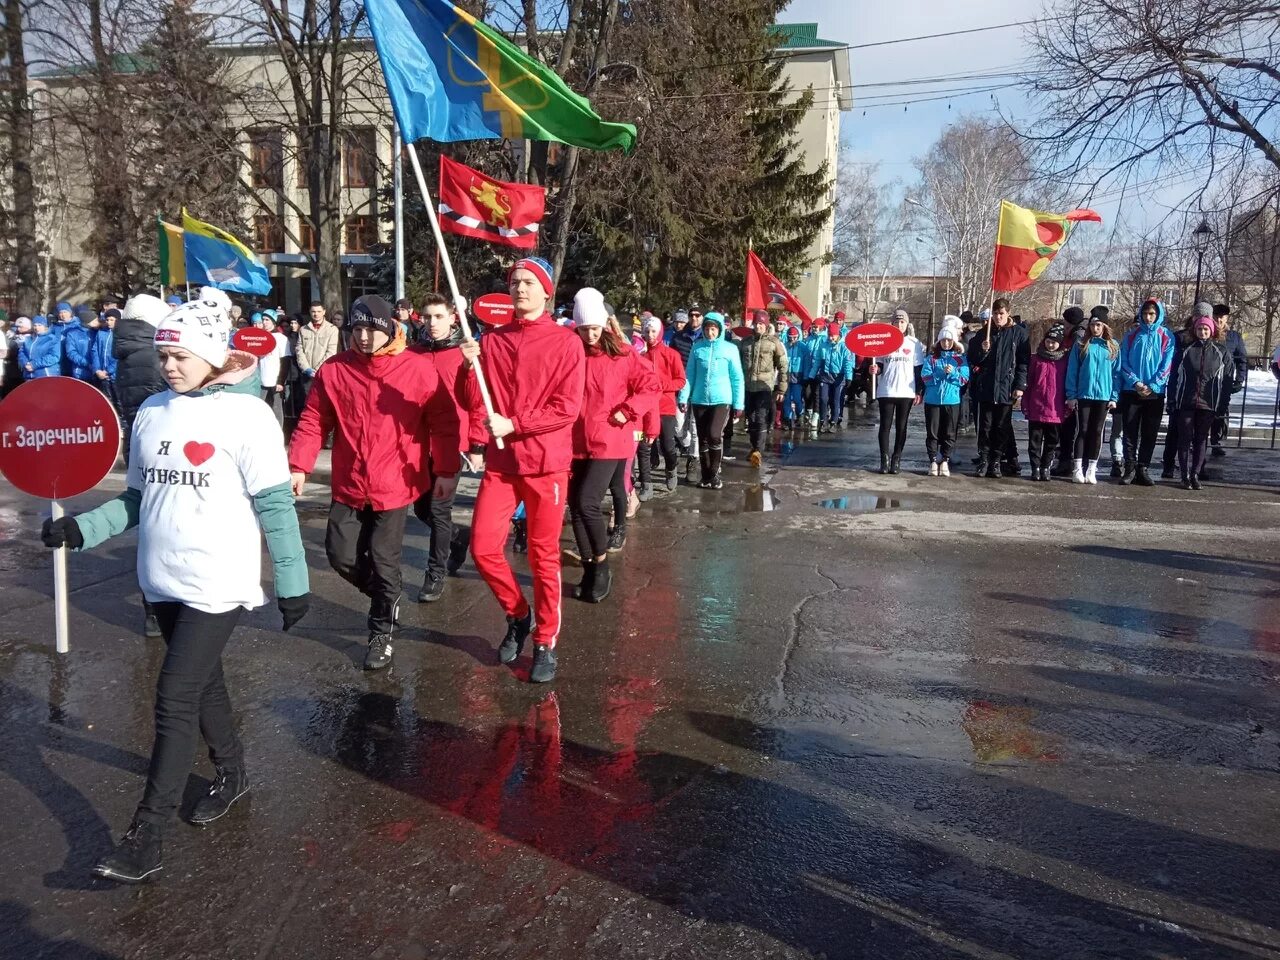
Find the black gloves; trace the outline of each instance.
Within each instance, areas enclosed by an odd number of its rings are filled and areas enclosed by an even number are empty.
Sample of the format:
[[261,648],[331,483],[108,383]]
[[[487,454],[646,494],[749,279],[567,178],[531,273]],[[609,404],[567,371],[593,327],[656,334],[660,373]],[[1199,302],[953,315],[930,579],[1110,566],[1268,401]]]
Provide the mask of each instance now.
[[50,519],[45,519],[42,527],[41,534],[42,541],[47,547],[55,549],[65,546],[74,550],[78,550],[84,546],[84,538],[75,519],[70,517],[64,517],[56,520]]
[[283,630],[286,632],[306,615],[309,609],[309,593],[296,597],[278,598],[277,605],[283,620]]

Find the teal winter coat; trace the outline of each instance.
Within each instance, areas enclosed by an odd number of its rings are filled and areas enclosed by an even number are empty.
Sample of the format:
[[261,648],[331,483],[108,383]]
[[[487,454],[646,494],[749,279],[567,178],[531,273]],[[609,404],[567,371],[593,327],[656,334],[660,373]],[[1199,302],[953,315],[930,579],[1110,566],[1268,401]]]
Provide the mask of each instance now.
[[698,405],[729,405],[735,410],[743,410],[745,385],[738,346],[722,337],[712,340],[704,337],[695,342],[686,364],[687,382],[677,395],[677,402]]
[[1067,371],[1066,400],[1086,400],[1118,402],[1120,387],[1120,357],[1118,348],[1113,359],[1107,344],[1115,342],[1089,338],[1084,344],[1071,347]]

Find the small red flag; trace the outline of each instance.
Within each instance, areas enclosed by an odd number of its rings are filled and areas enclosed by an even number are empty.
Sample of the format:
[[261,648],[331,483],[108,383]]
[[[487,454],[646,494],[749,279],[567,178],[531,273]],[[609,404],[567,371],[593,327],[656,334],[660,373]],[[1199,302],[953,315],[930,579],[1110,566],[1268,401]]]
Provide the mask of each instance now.
[[545,189],[541,186],[508,183],[497,180],[441,154],[439,190],[439,210],[442,231],[532,251],[537,245],[539,225],[545,211]]
[[746,300],[745,310],[766,309],[772,305],[778,305],[800,317],[802,324],[806,322],[812,324],[812,317],[805,307],[766,267],[754,251],[749,250],[747,261]]

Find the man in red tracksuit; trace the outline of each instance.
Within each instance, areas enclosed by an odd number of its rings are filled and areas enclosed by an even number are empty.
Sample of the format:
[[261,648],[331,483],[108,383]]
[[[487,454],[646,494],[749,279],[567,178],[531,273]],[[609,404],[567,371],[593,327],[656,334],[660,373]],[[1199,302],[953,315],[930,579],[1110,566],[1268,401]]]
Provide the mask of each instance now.
[[[369,598],[369,644],[364,663],[365,670],[385,669],[392,662],[392,636],[402,589],[401,554],[408,506],[420,498],[433,481],[429,468],[429,410],[441,389],[435,365],[422,353],[407,351],[404,331],[395,322],[391,305],[379,296],[364,296],[353,302],[346,324],[351,346],[317,368],[307,403],[290,442],[289,459],[294,495],[300,496],[308,474],[313,470],[324,437],[333,432],[332,499],[326,535],[326,553],[334,570]],[[456,482],[456,468],[450,473],[451,463],[441,462],[433,482],[442,489]]]
[[429,471],[435,480],[414,504],[414,514],[430,531],[428,562],[418,602],[434,602],[443,596],[446,575],[454,575],[465,560],[470,538],[468,527],[453,524],[452,511],[463,447],[469,442],[471,413],[467,405],[467,384],[471,371],[461,353],[463,338],[458,318],[452,306],[444,296],[434,293],[427,296],[423,305],[417,344],[409,349],[423,354],[434,366],[441,385],[427,409],[425,423],[429,425]]
[[[496,413],[486,414],[474,376],[469,381],[469,405],[473,413],[470,452],[488,463],[474,509],[471,550],[476,567],[494,593],[508,620],[508,629],[498,651],[502,664],[516,662],[531,631],[535,646],[530,682],[548,682],[554,678],[557,665],[555,647],[561,624],[561,569],[559,545],[572,455],[572,432],[581,406],[585,382],[585,354],[575,332],[557,325],[546,308],[554,289],[551,266],[539,257],[518,260],[508,273],[508,285],[515,309],[514,321],[485,334],[483,352],[476,341],[466,341],[461,349],[468,359],[480,362]],[[525,504],[529,562],[534,582],[532,610],[524,596],[504,552],[510,520],[521,501]]]

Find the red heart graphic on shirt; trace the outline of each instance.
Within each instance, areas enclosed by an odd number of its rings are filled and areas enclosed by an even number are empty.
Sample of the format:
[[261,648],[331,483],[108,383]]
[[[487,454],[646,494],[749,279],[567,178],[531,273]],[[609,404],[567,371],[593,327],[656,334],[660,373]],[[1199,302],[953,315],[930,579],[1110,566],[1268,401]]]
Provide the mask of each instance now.
[[202,443],[194,441],[190,441],[184,445],[183,452],[192,465],[197,467],[209,460],[216,451],[214,445],[207,443]]

